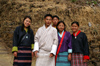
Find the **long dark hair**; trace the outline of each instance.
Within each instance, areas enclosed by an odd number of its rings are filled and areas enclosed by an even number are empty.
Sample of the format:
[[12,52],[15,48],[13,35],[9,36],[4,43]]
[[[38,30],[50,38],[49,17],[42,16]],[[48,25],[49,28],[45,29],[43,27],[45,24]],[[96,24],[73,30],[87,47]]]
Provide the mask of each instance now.
[[64,25],[64,31],[66,31],[66,24],[63,22],[65,21],[59,21],[56,27],[56,28],[59,33],[58,25],[61,23],[63,23]]
[[[22,31],[24,31],[24,26],[25,28],[24,24],[24,20],[28,18],[32,21],[32,18],[29,16],[25,16],[23,20],[22,27]],[[31,30],[30,26],[26,27],[28,28],[28,33],[30,33],[30,28]]]

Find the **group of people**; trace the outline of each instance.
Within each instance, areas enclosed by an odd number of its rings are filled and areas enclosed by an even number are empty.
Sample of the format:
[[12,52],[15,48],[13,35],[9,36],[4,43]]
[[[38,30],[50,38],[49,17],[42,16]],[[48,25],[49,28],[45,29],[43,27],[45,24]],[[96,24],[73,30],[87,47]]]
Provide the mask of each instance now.
[[32,30],[30,27],[31,21],[32,23],[32,18],[29,16],[25,16],[24,20],[22,25],[17,27],[14,32],[13,41],[13,45],[12,52],[14,55],[14,59],[13,66],[31,66],[32,58],[34,55],[36,58],[36,66],[87,66],[87,63],[90,58],[89,57],[89,50],[88,41],[86,36],[85,33],[81,32],[79,29],[79,23],[76,21],[72,22],[71,24],[71,28],[73,32],[72,36],[71,33],[67,31],[66,30],[66,23],[65,25],[64,21],[59,21],[59,17],[57,16],[52,16],[51,14],[47,14],[44,16],[44,20],[45,24],[37,30],[35,37]]

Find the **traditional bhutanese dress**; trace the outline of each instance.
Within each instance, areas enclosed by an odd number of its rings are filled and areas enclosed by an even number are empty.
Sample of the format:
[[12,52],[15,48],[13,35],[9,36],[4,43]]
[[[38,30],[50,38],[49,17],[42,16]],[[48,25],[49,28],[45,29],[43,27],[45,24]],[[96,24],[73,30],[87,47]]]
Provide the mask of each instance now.
[[40,27],[36,33],[35,38],[35,43],[33,53],[35,51],[39,51],[38,56],[38,58],[36,60],[36,66],[55,66],[55,56],[51,57],[52,58],[49,57],[51,52],[52,53],[55,55],[56,55],[56,53],[58,42],[57,30],[53,27],[50,25],[47,29],[44,24],[42,27]]
[[87,38],[85,34],[86,33],[84,33],[79,30],[77,34],[75,36],[75,33],[72,34],[72,50],[73,48],[72,52],[73,50],[72,57],[71,66],[87,66],[87,65],[86,61],[84,64],[83,60],[85,59],[89,60],[89,48]]
[[[68,32],[66,31],[62,44],[56,61],[56,66],[70,66],[70,62],[68,60],[68,54],[71,53],[72,53],[72,47],[71,43],[72,37],[70,33],[71,32]],[[58,35],[59,43],[60,44],[61,39],[64,32],[64,30],[61,35],[58,31]],[[59,46],[59,45],[58,44],[58,46]]]
[[[33,32],[30,28],[30,32],[29,33],[27,29],[27,31],[23,30],[22,32],[22,26],[20,26],[16,28],[14,32],[13,43],[12,53],[13,52],[17,52],[17,57],[14,57],[14,59],[13,66],[31,66],[32,57],[31,54],[32,50],[34,45],[33,46],[34,42],[34,37]],[[24,40],[23,38],[24,35]],[[23,40],[22,41],[22,39],[23,39]]]

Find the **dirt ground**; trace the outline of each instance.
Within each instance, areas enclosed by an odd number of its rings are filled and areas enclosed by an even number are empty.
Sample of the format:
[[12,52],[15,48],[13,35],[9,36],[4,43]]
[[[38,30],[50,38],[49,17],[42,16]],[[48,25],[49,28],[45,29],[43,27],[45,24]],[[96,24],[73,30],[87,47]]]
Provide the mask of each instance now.
[[[1,37],[0,39],[0,66],[13,66],[13,61],[14,57],[12,53],[11,52],[11,48],[6,47],[6,45],[3,41]],[[36,58],[34,56],[32,59],[32,65],[30,66],[35,66],[35,64]],[[90,64],[87,66],[95,66],[91,64]],[[96,66],[100,66],[100,62],[99,65]]]
[[[6,47],[4,42],[1,41],[3,41],[0,37],[0,66],[13,66],[13,59],[14,57],[12,53],[11,54],[11,49],[10,49]],[[35,57],[31,58],[33,59],[32,64],[32,66],[35,66]]]

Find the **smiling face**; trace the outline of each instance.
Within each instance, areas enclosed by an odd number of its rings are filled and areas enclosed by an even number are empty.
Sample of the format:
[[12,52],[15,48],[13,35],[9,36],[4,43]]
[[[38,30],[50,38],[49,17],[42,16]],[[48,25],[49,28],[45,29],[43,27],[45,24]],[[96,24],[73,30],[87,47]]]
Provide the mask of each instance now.
[[31,23],[31,20],[28,18],[27,17],[24,21],[24,27],[29,27]]
[[75,23],[71,25],[71,28],[73,32],[77,32],[79,30],[79,26]]
[[56,17],[54,17],[53,20],[53,25],[56,26],[59,21],[60,20]]
[[60,23],[57,28],[58,28],[59,32],[62,32],[63,31],[65,27],[63,23]]
[[45,25],[48,26],[50,26],[52,22],[52,17],[48,16],[43,20],[45,21]]

